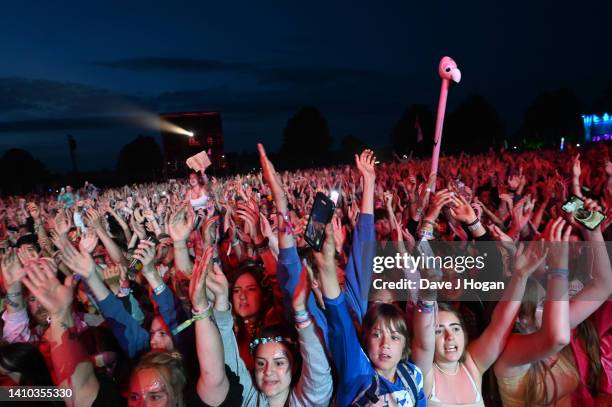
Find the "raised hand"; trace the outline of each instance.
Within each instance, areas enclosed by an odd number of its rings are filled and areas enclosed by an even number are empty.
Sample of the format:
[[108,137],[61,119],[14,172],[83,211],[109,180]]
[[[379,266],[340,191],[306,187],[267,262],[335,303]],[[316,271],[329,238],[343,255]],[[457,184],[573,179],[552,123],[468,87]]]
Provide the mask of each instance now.
[[342,225],[340,217],[336,216],[332,216],[332,224],[334,236],[335,245],[340,252],[344,246],[345,241],[347,236],[346,228]]
[[120,282],[123,274],[125,280],[127,269],[123,266],[119,265],[115,265],[106,268],[102,272],[102,276],[104,281],[111,291],[116,294],[119,290],[120,286]]
[[512,218],[513,228],[516,232],[520,232],[531,218],[534,208],[534,204],[530,200],[530,196],[528,195],[519,200],[513,208],[511,214]]
[[40,213],[40,208],[33,202],[29,202],[26,206],[28,212],[32,218],[35,222],[36,223],[39,221],[41,212]]
[[570,224],[564,229],[563,229],[567,222],[563,218],[559,217],[549,221],[542,235],[545,240],[551,242],[557,242],[550,245],[547,265],[551,268],[567,269],[569,252],[569,245],[568,243],[572,228]]
[[259,221],[258,211],[253,209],[251,206],[245,204],[239,203],[236,213],[237,213],[238,217],[242,219],[248,227],[248,231],[251,241],[256,245],[261,244],[264,239],[264,237],[261,232]]
[[229,309],[229,284],[225,275],[218,264],[213,264],[212,270],[208,273],[206,281],[207,288],[214,298],[214,308],[219,311],[224,311]]
[[355,159],[356,165],[359,171],[366,181],[374,181],[376,176],[375,171],[375,166],[376,158],[372,150],[366,149],[359,155],[355,154]]
[[212,261],[213,251],[212,247],[208,246],[205,249],[202,255],[195,264],[189,286],[189,295],[192,306],[196,311],[200,311],[207,307],[206,281],[206,277],[212,266]]
[[195,215],[191,207],[188,207],[184,205],[173,214],[168,225],[168,232],[174,242],[186,242],[194,227]]
[[71,222],[70,217],[66,215],[63,211],[59,211],[55,218],[55,223],[54,228],[56,232],[59,236],[63,236],[67,234],[71,226]]
[[18,286],[21,280],[25,275],[25,269],[21,267],[20,261],[14,248],[9,248],[8,250],[2,258],[0,266],[1,266],[2,279],[6,291],[11,292],[17,286]]
[[18,248],[16,253],[19,260],[23,266],[23,267],[27,267],[30,263],[38,261],[39,257],[38,253],[32,249],[26,246],[22,246]]
[[91,231],[88,232],[81,236],[79,244],[79,250],[89,253],[92,253],[95,249],[97,245],[99,240],[97,234]]
[[132,257],[140,261],[143,265],[143,273],[154,271],[155,273],[154,263],[156,251],[156,243],[149,240],[140,240],[139,244]]
[[513,269],[514,269],[513,273],[517,274],[524,278],[531,276],[545,261],[549,250],[544,248],[543,241],[530,241],[526,249],[524,244],[520,243],[515,253],[514,258]]
[[47,311],[52,318],[69,314],[73,298],[72,275],[66,278],[63,285],[57,280],[56,275],[57,269],[53,260],[44,258],[37,262],[30,264],[27,268],[26,275],[22,280],[24,284],[28,289],[38,300]]
[[86,213],[85,216],[86,221],[88,226],[95,230],[102,230],[104,227],[102,220],[102,216],[100,212],[97,210],[93,208],[89,208]]
[[204,237],[204,241],[207,246],[215,244],[217,239],[217,223],[219,220],[219,216],[215,215],[207,219],[203,224],[201,228],[201,232],[203,237]]
[[271,190],[273,196],[278,209],[282,214],[286,213],[287,207],[287,201],[285,196],[280,178],[276,172],[273,164],[268,158],[263,144],[257,144],[258,148],[263,177],[265,181]]
[[578,154],[573,158],[572,163],[572,175],[574,179],[578,179],[580,177],[581,173],[581,171],[580,154]]
[[85,251],[78,251],[71,245],[66,245],[62,250],[61,260],[73,271],[87,280],[94,276],[96,272],[95,273],[96,266],[94,261],[90,254]]
[[428,211],[424,219],[434,222],[438,217],[443,207],[448,204],[452,202],[453,195],[454,194],[447,189],[443,189],[435,193],[435,194],[431,202]]
[[477,218],[473,208],[472,208],[467,200],[460,194],[457,194],[452,196],[451,200],[453,205],[450,209],[450,214],[457,220],[463,223],[470,223],[474,222]]

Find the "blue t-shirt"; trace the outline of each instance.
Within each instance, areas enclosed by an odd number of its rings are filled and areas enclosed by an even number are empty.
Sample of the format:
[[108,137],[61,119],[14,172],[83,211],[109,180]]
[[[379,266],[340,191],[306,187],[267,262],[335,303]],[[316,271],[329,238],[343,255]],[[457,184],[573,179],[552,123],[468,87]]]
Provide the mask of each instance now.
[[391,382],[376,373],[370,361],[362,348],[349,313],[344,292],[336,298],[332,299],[325,298],[325,314],[327,318],[328,328],[329,349],[338,372],[337,405],[341,407],[349,406],[357,396],[370,388],[376,375],[379,383],[377,394],[380,400],[385,400],[383,406],[389,406],[388,401],[393,400],[397,405],[407,407],[416,406],[419,400],[425,400],[423,385],[423,377],[419,367],[409,362],[402,362],[411,377],[407,379],[415,383],[416,397],[410,387],[405,385],[398,374],[395,382]]

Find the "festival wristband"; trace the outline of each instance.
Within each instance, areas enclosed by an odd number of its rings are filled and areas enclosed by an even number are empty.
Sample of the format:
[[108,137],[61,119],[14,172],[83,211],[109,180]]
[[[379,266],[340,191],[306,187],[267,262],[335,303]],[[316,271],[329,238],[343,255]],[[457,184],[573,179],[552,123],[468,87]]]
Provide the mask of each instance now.
[[432,313],[435,309],[437,302],[435,301],[431,301],[427,302],[420,300],[418,300],[417,304],[417,308],[419,312],[422,312],[427,314]]
[[565,268],[552,268],[546,271],[547,278],[548,277],[567,277],[569,274],[569,270]]
[[212,314],[212,308],[210,302],[207,307],[203,310],[198,312],[192,308],[192,318],[185,321],[172,330],[172,334],[175,336],[186,329],[194,323],[195,321],[202,320],[211,316]]

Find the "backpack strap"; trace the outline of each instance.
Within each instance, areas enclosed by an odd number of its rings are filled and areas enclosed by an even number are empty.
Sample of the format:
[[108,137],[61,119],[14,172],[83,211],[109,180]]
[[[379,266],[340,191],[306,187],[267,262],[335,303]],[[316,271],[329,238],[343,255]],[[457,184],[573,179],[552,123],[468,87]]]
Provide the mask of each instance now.
[[379,396],[378,394],[380,385],[378,375],[375,373],[373,376],[372,381],[369,387],[358,394],[351,404],[352,407],[365,407],[371,404],[378,402]]
[[407,364],[400,362],[397,367],[397,372],[400,379],[404,385],[405,388],[409,388],[413,397],[414,406],[418,406],[419,397],[419,393],[416,384],[409,366]]

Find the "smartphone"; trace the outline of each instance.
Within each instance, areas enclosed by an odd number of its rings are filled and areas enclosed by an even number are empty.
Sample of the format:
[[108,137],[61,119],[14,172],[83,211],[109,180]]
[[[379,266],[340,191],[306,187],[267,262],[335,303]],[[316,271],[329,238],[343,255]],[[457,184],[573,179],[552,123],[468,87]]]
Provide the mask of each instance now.
[[337,190],[331,190],[330,195],[330,200],[335,204],[333,205],[337,206],[339,197],[339,191]]
[[573,195],[562,205],[562,210],[568,214],[572,214],[575,220],[583,225],[590,230],[595,230],[606,217],[602,212],[596,211],[589,211],[584,208],[584,203],[582,199],[574,195]]
[[320,191],[315,197],[315,200],[310,214],[305,233],[305,240],[315,251],[321,251],[322,246],[325,239],[325,226],[331,221],[335,208],[334,202]]

